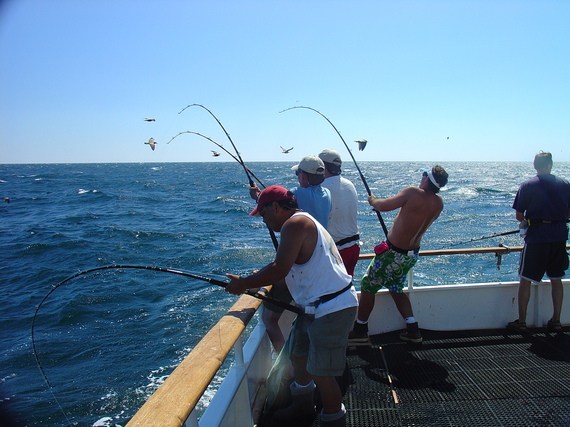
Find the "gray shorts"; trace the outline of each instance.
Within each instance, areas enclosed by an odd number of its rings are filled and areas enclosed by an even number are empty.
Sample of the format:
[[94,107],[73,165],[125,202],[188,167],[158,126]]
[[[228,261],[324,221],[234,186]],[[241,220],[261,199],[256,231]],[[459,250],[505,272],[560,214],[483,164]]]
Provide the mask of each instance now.
[[298,357],[308,356],[307,365],[307,370],[310,374],[320,376],[340,376],[344,372],[346,361],[346,351],[348,336],[356,315],[357,307],[350,307],[315,319],[305,316],[297,316],[292,332],[292,354]]

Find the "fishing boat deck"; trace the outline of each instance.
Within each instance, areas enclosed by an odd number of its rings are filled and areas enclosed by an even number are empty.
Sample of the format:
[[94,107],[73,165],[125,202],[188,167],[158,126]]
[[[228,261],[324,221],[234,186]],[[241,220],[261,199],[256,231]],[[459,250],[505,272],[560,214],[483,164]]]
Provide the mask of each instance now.
[[[423,330],[424,343],[411,344],[400,341],[397,331],[373,336],[369,345],[349,346],[347,352],[350,374],[343,377],[344,401],[347,411],[347,427],[380,426],[570,426],[570,327],[564,327],[565,333],[550,334],[543,328],[530,328],[524,333],[511,332],[504,329],[436,332]],[[294,423],[298,427],[320,425],[317,417],[309,420],[299,420]],[[261,421],[259,425],[280,426],[274,421],[268,418]]]

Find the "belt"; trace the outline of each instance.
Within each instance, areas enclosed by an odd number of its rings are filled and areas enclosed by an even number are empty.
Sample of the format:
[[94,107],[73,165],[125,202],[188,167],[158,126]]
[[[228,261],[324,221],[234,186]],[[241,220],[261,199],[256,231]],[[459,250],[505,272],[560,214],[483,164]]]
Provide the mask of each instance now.
[[358,234],[342,239],[335,243],[337,246],[341,246],[345,244],[350,242],[359,240],[360,238],[359,234]]
[[547,224],[566,223],[569,221],[567,219],[559,220],[554,220],[534,219],[527,219],[528,225],[531,226],[535,226],[542,223]]
[[308,305],[303,307],[306,315],[314,315],[317,307],[321,304],[329,301],[335,298],[348,290],[353,286],[351,281],[347,286],[340,290],[336,292],[329,294],[324,295],[318,298],[313,302]]
[[420,248],[418,248],[410,250],[406,250],[399,248],[395,246],[387,239],[386,241],[389,247],[394,251],[403,254],[410,255],[416,254],[419,252]]

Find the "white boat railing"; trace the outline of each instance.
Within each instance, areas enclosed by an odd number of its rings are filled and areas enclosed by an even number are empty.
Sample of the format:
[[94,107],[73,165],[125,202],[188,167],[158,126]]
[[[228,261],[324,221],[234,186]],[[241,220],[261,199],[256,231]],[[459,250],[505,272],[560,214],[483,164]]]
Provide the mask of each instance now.
[[[271,347],[262,322],[258,322],[244,346],[242,339],[243,333],[262,301],[243,294],[226,314],[206,335],[130,420],[126,427],[140,426],[181,427],[218,427],[255,426],[264,402],[264,383],[272,364]],[[437,330],[478,329],[503,327],[509,321],[517,317],[517,282],[413,287],[413,278],[410,272],[408,291],[415,315],[421,322],[421,328]],[[377,334],[402,328],[401,319],[387,291],[382,290],[376,294],[376,305],[383,309],[373,311],[369,321],[370,334]],[[532,283],[527,322],[528,326],[544,326],[552,309],[549,284],[540,285]],[[195,407],[214,378],[232,348],[234,352],[234,361],[215,395],[199,419]],[[420,251],[419,256],[426,256],[495,253],[499,264],[501,255],[522,250],[522,246],[512,247],[500,247]],[[562,324],[570,323],[570,297],[564,302]],[[288,329],[295,315],[286,311],[280,321],[284,329]],[[371,259],[375,254],[362,254],[359,259]],[[570,281],[564,280],[565,291],[570,291]]]

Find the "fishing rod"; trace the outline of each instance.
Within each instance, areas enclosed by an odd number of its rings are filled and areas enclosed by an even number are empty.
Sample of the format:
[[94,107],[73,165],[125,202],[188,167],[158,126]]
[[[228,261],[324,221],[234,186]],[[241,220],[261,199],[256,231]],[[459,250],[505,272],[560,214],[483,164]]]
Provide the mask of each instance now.
[[[445,247],[449,247],[481,240],[502,236],[508,235],[515,234],[520,232],[520,228],[516,230],[509,231],[507,232],[499,233],[491,235],[478,238],[470,239],[470,240],[452,244]],[[570,220],[567,219],[563,221],[569,224]],[[527,221],[531,221],[533,220],[529,220]]]
[[209,109],[204,106],[200,104],[191,104],[181,110],[178,114],[180,114],[188,108],[195,106],[199,107],[205,110],[215,119],[226,135],[231,144],[235,151],[239,162],[242,166],[246,174],[251,187],[255,186],[254,185],[253,181],[243,160],[236,146],[225,128],[220,121]]
[[[170,273],[204,281],[217,286],[225,287],[230,283],[219,280],[179,270],[150,266],[128,265],[117,265],[113,264],[94,268],[78,272],[53,286],[51,290],[47,293],[36,308],[32,321],[31,330],[31,337],[33,354],[37,365],[52,396],[70,426],[73,425],[67,416],[55,394],[52,386],[41,364],[38,354],[35,337],[35,328],[37,316],[41,307],[51,294],[57,289],[66,283],[80,276],[94,272],[103,270],[116,269],[139,269]],[[304,310],[300,307],[292,305],[265,295],[267,291],[265,288],[260,288],[259,292],[254,292],[248,289],[244,293],[248,295],[271,303],[297,314],[304,314]]]
[[465,241],[460,242],[445,246],[446,247],[450,247],[468,243],[482,240],[497,237],[509,235],[521,232],[518,228],[517,230],[508,231],[508,232],[499,233],[487,236],[476,238],[475,238]]
[[[217,142],[211,138],[200,133],[191,131],[185,131],[179,133],[173,137],[166,143],[168,144],[174,140],[174,139],[183,134],[192,134],[197,135],[206,139],[213,143],[224,151],[232,157],[236,161],[241,164],[240,160],[232,153],[229,151],[222,145]],[[257,177],[251,169],[247,168],[247,170],[252,177],[264,188],[266,187],[261,180]]]
[[[346,143],[344,139],[338,130],[330,120],[323,114],[319,111],[311,107],[303,106],[294,106],[296,107],[291,107],[284,110],[280,111],[280,113],[288,111],[294,109],[306,109],[311,110],[317,113],[321,116],[331,125],[338,135],[344,144],[350,155],[357,169],[361,179],[369,196],[372,195],[371,191],[364,176],[355,159],[350,149]],[[388,236],[388,231],[380,212],[376,211],[380,223],[386,237]]]
[[[235,144],[227,131],[220,121],[209,109],[204,106],[200,104],[191,104],[181,110],[178,114],[180,114],[188,108],[196,106],[201,108],[205,110],[215,119],[226,135],[231,144],[235,151],[239,162],[243,168],[246,174],[250,187],[255,187],[254,183],[242,158]],[[267,226],[268,230],[275,249],[276,251],[278,247],[278,242],[276,237],[274,231]]]

